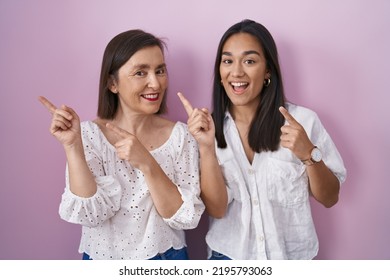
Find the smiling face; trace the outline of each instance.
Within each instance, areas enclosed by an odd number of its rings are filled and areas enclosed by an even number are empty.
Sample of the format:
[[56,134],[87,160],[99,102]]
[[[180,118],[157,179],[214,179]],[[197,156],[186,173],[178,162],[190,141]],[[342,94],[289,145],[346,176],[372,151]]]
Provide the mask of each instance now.
[[159,109],[168,85],[168,78],[163,54],[161,49],[157,46],[143,48],[136,52],[118,71],[116,78],[111,81],[110,90],[114,93],[118,95],[119,101],[118,111],[124,113],[153,114],[157,113]]
[[231,102],[232,110],[236,106],[250,106],[256,109],[260,101],[260,94],[264,84],[264,80],[270,78],[270,75],[266,67],[267,64],[263,52],[261,45],[255,37],[247,33],[237,33],[227,39],[222,49],[221,63],[219,69],[224,88]]

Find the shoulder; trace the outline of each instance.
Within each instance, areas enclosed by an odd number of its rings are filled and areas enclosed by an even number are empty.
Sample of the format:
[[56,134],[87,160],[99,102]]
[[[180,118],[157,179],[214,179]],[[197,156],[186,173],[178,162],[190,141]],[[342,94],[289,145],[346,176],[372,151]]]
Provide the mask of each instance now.
[[180,139],[184,138],[189,134],[187,125],[179,121],[175,123],[174,124],[172,131],[172,136],[173,136]]
[[83,134],[95,134],[99,129],[98,125],[95,122],[91,121],[84,121],[80,123],[81,129]]
[[174,130],[176,130],[182,133],[188,133],[188,128],[186,124],[179,121],[175,123],[174,126]]
[[188,128],[186,124],[179,121],[175,123],[172,133],[172,137],[173,141],[179,144],[179,143],[185,145],[191,144],[192,145],[196,145],[196,143],[197,143],[195,139],[188,130]]
[[286,103],[286,108],[289,112],[300,124],[306,128],[316,126],[318,125],[322,127],[321,122],[316,112],[308,108],[294,104],[290,103]]
[[314,119],[318,118],[317,113],[312,110],[308,108],[291,103],[286,103],[286,108],[292,116],[298,120],[299,119],[308,119],[306,118]]
[[304,128],[310,139],[317,139],[322,138],[326,134],[326,130],[318,116],[317,113],[310,109],[302,106],[294,105],[296,104],[287,103],[286,105],[287,109],[290,113]]
[[102,140],[101,131],[98,125],[93,121],[84,121],[80,123],[83,142],[85,146],[90,145],[99,148],[101,145]]

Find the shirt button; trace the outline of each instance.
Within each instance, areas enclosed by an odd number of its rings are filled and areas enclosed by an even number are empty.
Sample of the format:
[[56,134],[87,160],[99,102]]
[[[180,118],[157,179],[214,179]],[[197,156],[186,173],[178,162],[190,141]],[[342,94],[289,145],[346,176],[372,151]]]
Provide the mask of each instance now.
[[255,174],[255,171],[252,169],[248,169],[248,174],[251,175]]
[[257,206],[259,205],[259,201],[257,199],[253,201],[253,203],[256,207]]
[[263,242],[264,240],[264,236],[260,236],[258,237],[259,241]]

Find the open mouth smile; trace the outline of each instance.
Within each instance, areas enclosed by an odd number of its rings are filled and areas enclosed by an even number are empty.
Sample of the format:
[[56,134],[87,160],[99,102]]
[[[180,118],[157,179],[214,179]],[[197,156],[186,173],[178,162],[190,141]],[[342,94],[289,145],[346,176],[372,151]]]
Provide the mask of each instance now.
[[159,94],[155,93],[157,94],[147,94],[141,95],[141,97],[149,101],[157,101],[159,98]]
[[248,87],[249,83],[245,82],[231,82],[230,84],[232,87],[234,92],[238,94],[239,94],[245,91],[246,88]]

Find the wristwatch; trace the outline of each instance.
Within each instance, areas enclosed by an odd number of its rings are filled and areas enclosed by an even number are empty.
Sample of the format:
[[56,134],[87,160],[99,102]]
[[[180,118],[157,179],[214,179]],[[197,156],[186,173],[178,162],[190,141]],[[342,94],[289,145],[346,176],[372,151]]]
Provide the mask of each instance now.
[[311,150],[311,157],[309,159],[303,160],[302,161],[305,165],[310,166],[321,161],[322,159],[322,152],[319,150],[317,146],[313,146],[315,147]]

